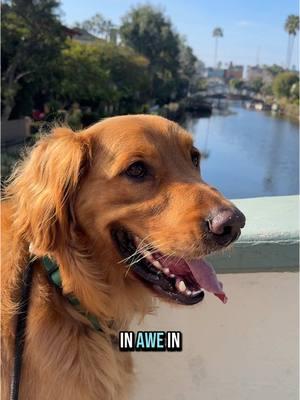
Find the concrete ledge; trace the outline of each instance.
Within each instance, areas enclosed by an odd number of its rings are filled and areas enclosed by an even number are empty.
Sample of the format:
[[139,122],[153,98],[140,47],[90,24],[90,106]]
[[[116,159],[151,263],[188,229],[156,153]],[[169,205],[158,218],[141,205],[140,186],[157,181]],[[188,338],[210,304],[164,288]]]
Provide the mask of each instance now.
[[227,273],[236,272],[290,271],[298,270],[299,266],[299,195],[291,196],[269,197],[233,200],[237,207],[246,215],[247,223],[238,242],[229,249],[221,253],[217,253],[208,257],[214,266],[217,272]]
[[141,325],[132,325],[132,330],[157,330],[161,331],[178,330],[183,334],[183,352],[134,352],[137,380],[134,395],[131,400],[292,400],[299,399],[299,293],[298,274],[293,272],[264,272],[266,273],[233,274],[219,275],[229,299],[225,306],[214,296],[207,293],[202,303],[192,306],[181,306],[161,303],[155,314],[147,316]]

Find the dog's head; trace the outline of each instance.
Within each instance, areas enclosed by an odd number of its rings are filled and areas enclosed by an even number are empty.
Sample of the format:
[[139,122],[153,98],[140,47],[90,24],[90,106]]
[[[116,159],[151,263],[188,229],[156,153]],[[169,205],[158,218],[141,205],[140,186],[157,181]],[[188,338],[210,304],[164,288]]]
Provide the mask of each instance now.
[[28,239],[40,253],[76,251],[76,241],[81,241],[98,260],[98,268],[106,264],[108,281],[133,288],[147,287],[167,298],[183,304],[195,304],[203,299],[203,288],[216,294],[224,301],[226,297],[212,269],[202,258],[211,252],[225,247],[238,238],[246,220],[243,214],[217,191],[202,180],[200,168],[200,152],[194,147],[191,135],[176,124],[158,116],[135,115],[109,118],[81,132],[75,133],[61,127],[40,142],[32,153],[30,160],[23,171],[27,168],[27,181],[18,191],[20,196],[26,192],[27,198],[20,199],[27,222],[26,229]]

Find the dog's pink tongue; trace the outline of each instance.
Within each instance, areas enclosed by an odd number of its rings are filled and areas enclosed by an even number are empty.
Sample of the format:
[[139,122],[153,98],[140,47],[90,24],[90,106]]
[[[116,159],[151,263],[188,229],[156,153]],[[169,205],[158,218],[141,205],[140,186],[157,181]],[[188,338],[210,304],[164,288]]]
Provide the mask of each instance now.
[[214,294],[225,304],[228,300],[226,295],[224,291],[223,292],[223,287],[222,283],[218,281],[217,276],[212,266],[208,263],[201,259],[195,259],[190,261],[186,261],[195,279],[202,288]]

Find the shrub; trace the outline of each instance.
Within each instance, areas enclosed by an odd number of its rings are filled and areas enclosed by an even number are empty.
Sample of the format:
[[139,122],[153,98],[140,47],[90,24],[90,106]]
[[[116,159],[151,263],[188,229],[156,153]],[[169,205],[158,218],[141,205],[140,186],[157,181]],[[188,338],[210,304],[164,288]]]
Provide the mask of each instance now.
[[292,72],[285,72],[277,75],[273,82],[273,83],[272,87],[274,95],[278,98],[285,97],[290,98],[291,94],[291,89],[292,87],[295,83],[299,82],[299,78],[297,74]]

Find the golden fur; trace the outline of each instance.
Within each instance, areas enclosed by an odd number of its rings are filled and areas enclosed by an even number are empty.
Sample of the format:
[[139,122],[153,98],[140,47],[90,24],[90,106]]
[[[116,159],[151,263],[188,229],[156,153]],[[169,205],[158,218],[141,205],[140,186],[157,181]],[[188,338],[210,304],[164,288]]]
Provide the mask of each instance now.
[[[29,244],[37,256],[50,255],[60,266],[64,293],[73,293],[87,310],[97,315],[105,333],[94,332],[87,320],[76,311],[54,288],[47,280],[45,272],[39,265],[35,265],[19,399],[41,400],[54,399],[72,400],[87,399],[119,400],[128,398],[133,378],[130,353],[120,352],[110,339],[121,330],[127,329],[135,314],[144,315],[151,310],[153,294],[129,271],[120,262],[121,258],[111,237],[110,230],[114,223],[119,223],[153,243],[164,253],[197,257],[207,252],[201,241],[203,233],[199,222],[212,208],[231,205],[217,191],[203,182],[190,160],[192,137],[176,124],[160,117],[139,115],[109,118],[83,131],[74,133],[69,128],[57,128],[49,135],[42,137],[15,171],[6,190],[6,198],[2,203],[2,399],[7,400],[14,347],[15,318],[22,272],[29,261]],[[142,184],[131,183],[122,173],[130,163],[141,158],[147,160],[155,171],[155,178]]]

